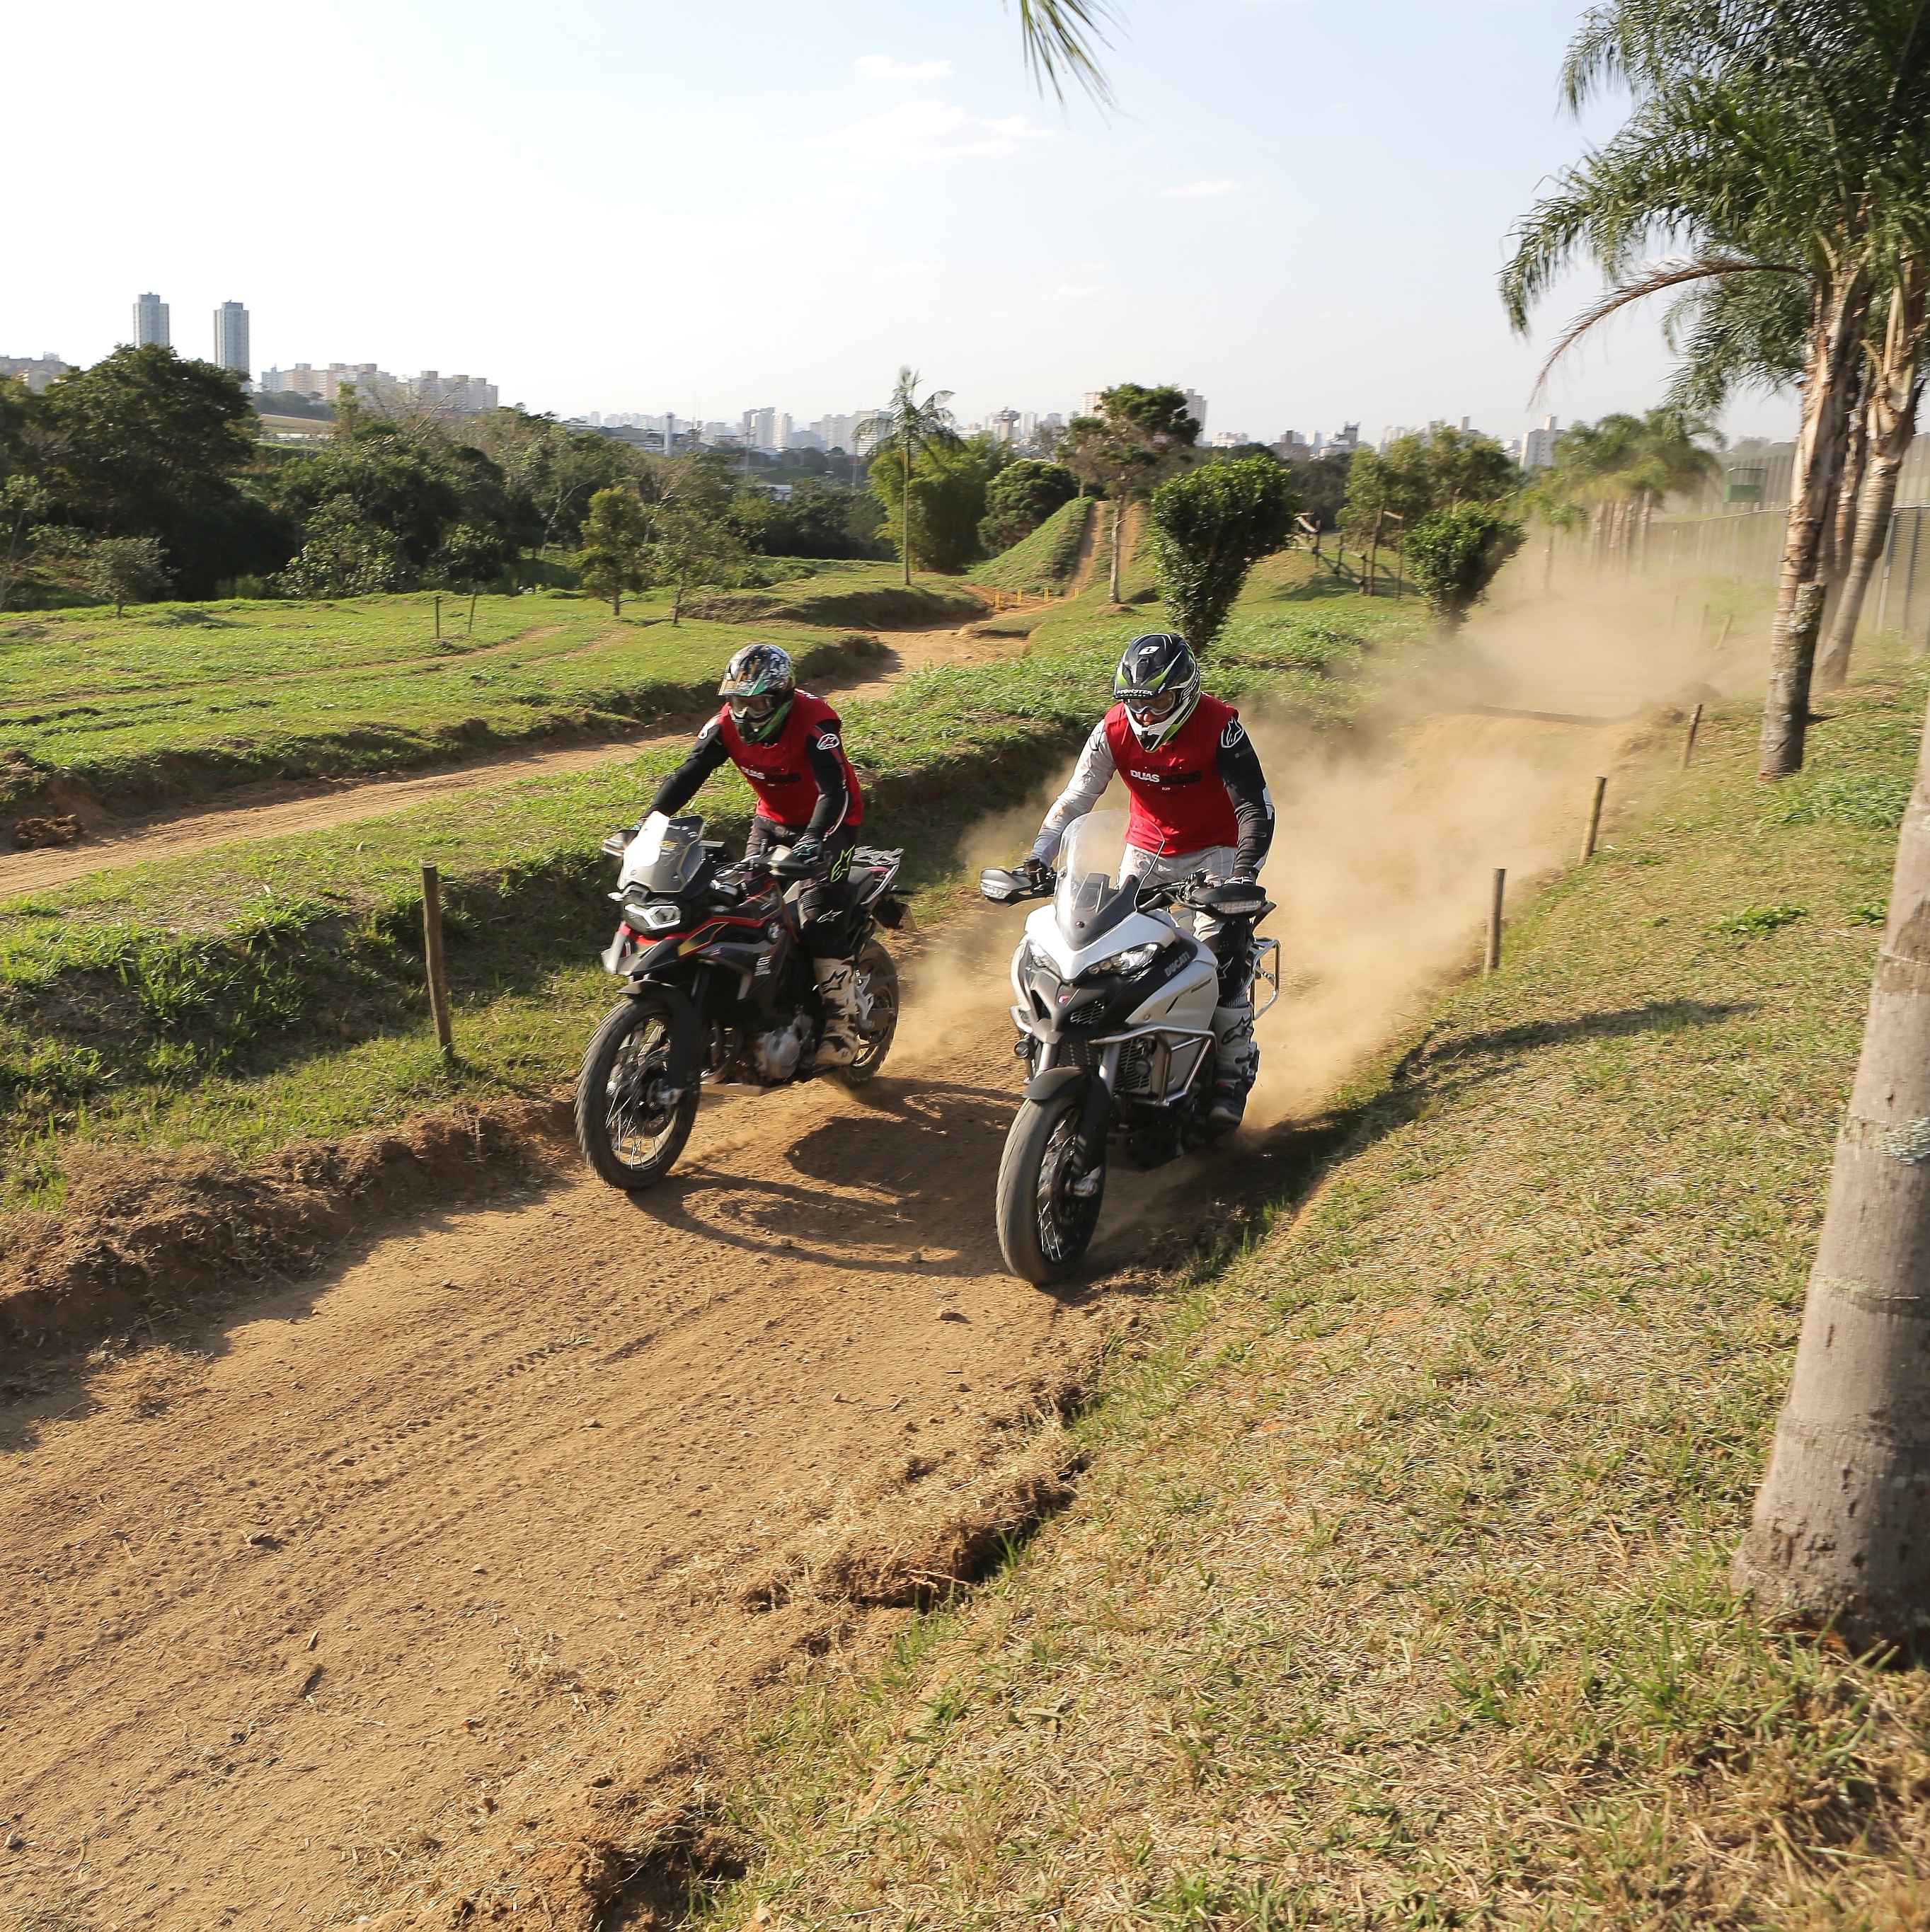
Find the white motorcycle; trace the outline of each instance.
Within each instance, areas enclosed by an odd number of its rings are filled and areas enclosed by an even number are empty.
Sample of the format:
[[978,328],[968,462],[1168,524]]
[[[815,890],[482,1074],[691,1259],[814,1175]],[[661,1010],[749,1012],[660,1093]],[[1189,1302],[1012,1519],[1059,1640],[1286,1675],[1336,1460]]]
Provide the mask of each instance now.
[[996,1221],[1002,1254],[1010,1271],[1040,1287],[1064,1280],[1076,1267],[1095,1231],[1103,1201],[1109,1143],[1116,1142],[1139,1167],[1155,1167],[1208,1143],[1224,1131],[1209,1124],[1220,964],[1208,946],[1181,926],[1171,908],[1208,914],[1222,922],[1225,949],[1246,947],[1254,990],[1271,988],[1262,1013],[1279,997],[1277,943],[1254,938],[1253,926],[1274,908],[1255,885],[1209,883],[1202,874],[1178,886],[1148,886],[1119,877],[1125,815],[1106,812],[1079,819],[1065,834],[1057,874],[1035,886],[1023,873],[989,870],[980,876],[983,896],[1002,904],[1052,892],[1053,904],[1031,914],[1011,967],[1014,1018],[1031,1075],[1004,1149],[997,1184]]

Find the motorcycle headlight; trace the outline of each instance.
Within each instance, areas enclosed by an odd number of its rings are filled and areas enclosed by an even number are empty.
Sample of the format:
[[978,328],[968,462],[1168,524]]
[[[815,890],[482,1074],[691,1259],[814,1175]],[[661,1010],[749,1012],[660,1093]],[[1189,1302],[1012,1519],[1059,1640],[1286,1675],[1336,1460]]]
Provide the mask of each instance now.
[[1127,949],[1095,963],[1077,976],[1082,982],[1107,976],[1130,976],[1148,967],[1166,949],[1165,942],[1150,942]]
[[658,902],[626,904],[623,911],[626,922],[632,927],[645,932],[661,932],[671,929],[681,922],[683,915],[682,909],[674,904]]

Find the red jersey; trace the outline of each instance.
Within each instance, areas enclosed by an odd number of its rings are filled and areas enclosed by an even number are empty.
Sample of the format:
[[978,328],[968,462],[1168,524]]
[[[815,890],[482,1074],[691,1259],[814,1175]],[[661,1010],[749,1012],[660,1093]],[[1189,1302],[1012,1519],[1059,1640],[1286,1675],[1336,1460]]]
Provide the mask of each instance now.
[[1175,736],[1154,751],[1142,748],[1122,703],[1107,712],[1102,727],[1118,772],[1132,800],[1127,844],[1161,856],[1189,854],[1209,848],[1238,846],[1241,831],[1232,802],[1217,766],[1223,733],[1238,723],[1235,707],[1202,694],[1190,716]]
[[726,704],[719,712],[718,723],[724,748],[758,795],[757,815],[790,830],[803,831],[813,813],[819,794],[807,754],[811,749],[835,754],[843,770],[850,803],[842,824],[854,830],[862,823],[863,803],[856,775],[842,748],[840,719],[828,703],[800,689],[795,692],[782,728],[774,739],[761,743],[748,740],[740,734]]

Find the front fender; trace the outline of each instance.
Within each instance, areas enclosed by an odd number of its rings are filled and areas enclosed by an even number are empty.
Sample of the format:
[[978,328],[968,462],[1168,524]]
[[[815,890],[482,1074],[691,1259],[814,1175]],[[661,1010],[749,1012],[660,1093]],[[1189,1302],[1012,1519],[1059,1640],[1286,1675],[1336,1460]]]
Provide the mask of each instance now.
[[1076,1084],[1088,1081],[1093,1077],[1088,1070],[1072,1065],[1052,1068],[1034,1077],[1025,1088],[1022,1098],[1026,1102],[1040,1102],[1061,1093]]
[[632,997],[647,994],[662,1000],[669,1010],[671,1024],[671,1051],[666,1077],[669,1085],[681,1091],[698,1076],[700,1021],[696,1006],[683,989],[660,980],[635,979],[624,990]]

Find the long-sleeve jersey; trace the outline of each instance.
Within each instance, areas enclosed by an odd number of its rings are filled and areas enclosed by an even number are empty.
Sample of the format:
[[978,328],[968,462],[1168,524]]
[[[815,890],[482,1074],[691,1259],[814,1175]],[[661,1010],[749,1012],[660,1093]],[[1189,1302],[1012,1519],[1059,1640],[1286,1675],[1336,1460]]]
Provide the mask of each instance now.
[[[836,728],[830,731],[812,730],[800,734],[800,745],[807,771],[816,785],[817,799],[806,830],[822,838],[839,827],[851,814],[853,800]],[[713,718],[702,729],[687,760],[664,780],[649,809],[672,815],[689,802],[706,780],[731,760],[719,718]],[[761,800],[760,815],[776,818]],[[797,829],[793,820],[781,821],[791,829]]]
[[[1271,847],[1274,810],[1257,753],[1235,716],[1229,714],[1213,734],[1209,768],[1197,773],[1201,781],[1220,784],[1238,829],[1234,871],[1247,876],[1256,873]],[[1095,727],[1082,749],[1071,780],[1046,815],[1031,856],[1051,863],[1067,826],[1094,809],[1118,770],[1109,716]],[[1124,776],[1139,812],[1156,819],[1161,810],[1157,790],[1134,784],[1135,773],[1130,770]],[[1188,848],[1179,837],[1169,837],[1162,841],[1162,852],[1177,855]]]

